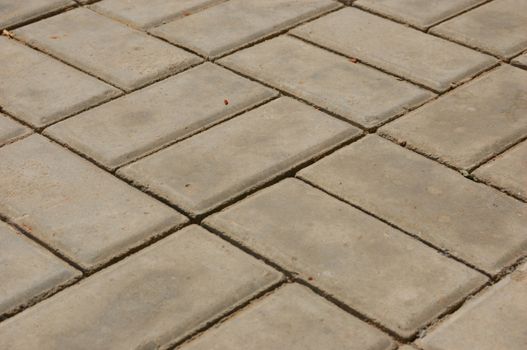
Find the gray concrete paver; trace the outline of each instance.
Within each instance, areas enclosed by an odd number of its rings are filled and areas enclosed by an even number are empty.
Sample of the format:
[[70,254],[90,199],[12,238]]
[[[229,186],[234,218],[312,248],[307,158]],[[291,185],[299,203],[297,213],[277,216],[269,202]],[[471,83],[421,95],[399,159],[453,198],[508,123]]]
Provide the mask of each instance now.
[[152,349],[165,348],[171,343],[183,337],[280,280],[281,275],[268,266],[228,244],[197,226],[192,226],[179,231],[136,254],[58,294],[30,309],[0,324],[0,348],[13,350],[32,349],[50,350],[55,349]]
[[56,124],[45,130],[45,133],[85,154],[107,167],[112,169],[147,153],[218,122],[274,96],[276,92],[210,63],[206,63],[197,67],[78,115],[63,122]]
[[15,121],[1,113],[0,114],[0,146],[1,146],[7,143],[15,140],[20,137],[27,135],[31,133],[31,129]]
[[116,85],[125,90],[129,91],[179,71],[200,62],[200,58],[185,51],[84,8],[78,8],[18,29],[14,31],[16,37],[77,67]]
[[491,274],[496,274],[527,253],[527,205],[483,184],[479,184],[467,179],[457,172],[380,137],[372,135],[362,139],[336,152],[299,172],[299,176],[356,205],[441,248]]
[[120,94],[119,90],[41,53],[25,46],[14,40],[0,36],[0,94],[0,106],[7,112],[35,127],[41,127],[57,121],[91,106],[105,101]]
[[219,60],[221,64],[248,75],[328,110],[367,128],[375,127],[409,108],[419,105],[435,95],[433,93],[363,65],[288,36],[281,36],[233,54]]
[[205,223],[236,241],[275,262],[370,318],[403,337],[411,337],[414,333],[448,308],[485,283],[486,279],[483,275],[447,258],[416,240],[364,213],[298,180],[287,179],[205,219]]
[[47,14],[75,4],[75,2],[70,0],[38,0],[24,1],[0,0],[0,29],[5,28],[25,22]]
[[172,209],[142,193],[67,150],[39,135],[34,135],[0,148],[0,214],[5,216],[32,234],[86,269],[93,269],[138,245],[186,221],[185,217]]

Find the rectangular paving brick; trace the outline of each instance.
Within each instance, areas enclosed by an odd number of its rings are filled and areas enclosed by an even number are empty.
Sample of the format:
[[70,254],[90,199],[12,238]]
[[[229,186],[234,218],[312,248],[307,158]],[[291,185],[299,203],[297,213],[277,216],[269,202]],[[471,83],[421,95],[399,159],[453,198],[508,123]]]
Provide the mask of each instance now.
[[0,146],[13,141],[23,136],[27,135],[32,132],[30,129],[17,122],[1,113],[0,114]]
[[46,14],[75,4],[75,2],[70,0],[34,0],[26,1],[0,0],[0,29],[10,27],[38,17]]
[[180,18],[152,30],[153,33],[170,41],[188,48],[206,57],[216,57],[232,51],[246,44],[250,43],[317,15],[340,6],[337,2],[330,0],[231,0],[191,15]]
[[164,349],[171,343],[180,339],[280,280],[281,275],[269,267],[195,225],[174,234],[111,267],[100,272],[24,312],[0,324],[0,348],[13,350],[30,349],[50,350],[61,349]]
[[157,0],[105,0],[93,4],[90,8],[102,14],[135,26],[144,28],[160,24],[180,16],[186,16],[197,10],[207,6],[210,6],[223,0],[179,0],[175,1]]
[[527,52],[515,58],[511,61],[512,63],[513,64],[521,68],[526,69],[527,69]]
[[504,58],[510,58],[521,52],[527,48],[527,1],[523,0],[495,0],[432,28],[431,32],[465,44],[469,46],[478,48]]
[[19,225],[32,234],[86,269],[92,269],[122,254],[144,242],[186,221],[185,217],[128,185],[65,149],[39,135],[34,135],[0,148],[0,213]]
[[473,76],[495,63],[496,59],[456,44],[421,32],[354,8],[345,8],[304,25],[293,30],[293,34],[327,48],[358,59],[389,72],[430,88],[436,91],[444,91],[457,83]]
[[273,349],[304,350],[392,350],[395,343],[385,334],[348,314],[324,299],[317,296],[306,288],[297,284],[290,284],[248,307],[218,326],[206,332],[188,345],[180,347],[184,350],[241,349],[250,350]]
[[7,112],[36,127],[41,127],[59,120],[95,104],[100,103],[119,94],[119,90],[30,48],[8,38],[0,36],[0,97],[0,106]]
[[43,248],[22,235],[0,220],[0,282],[0,316],[13,311],[38,297],[50,292],[80,276],[80,272],[71,267]]
[[344,122],[326,115],[313,108],[289,98],[280,98],[191,138],[176,144],[120,169],[119,173],[173,203],[194,215],[204,214],[230,199],[262,183],[343,142],[359,135],[359,130]]
[[526,329],[527,319],[527,264],[525,264],[515,272],[470,301],[417,343],[425,350],[464,350],[468,349],[489,350],[505,349],[510,350],[525,350],[527,345],[527,333]]
[[479,78],[381,128],[379,132],[399,142],[406,142],[407,146],[457,168],[469,170],[505,149],[527,135],[527,72],[517,68],[506,65]]
[[465,178],[460,174],[444,166],[377,136],[368,136],[334,153],[300,172],[299,176],[352,203],[420,237],[491,274],[495,274],[527,253],[527,205],[491,188]]
[[425,29],[439,22],[444,20],[485,1],[486,0],[357,0],[354,4],[355,6],[375,12],[387,17],[410,24],[421,29]]
[[527,141],[525,141],[506,152],[490,162],[485,164],[474,172],[476,177],[527,201]]
[[410,337],[419,329],[485,282],[486,278],[481,274],[443,256],[436,251],[384,223],[297,180],[289,179],[264,190],[205,220],[207,224],[291,271],[363,314],[377,321],[403,337]]
[[292,37],[282,36],[236,53],[220,60],[220,63],[317,105],[363,126],[367,128],[375,127],[407,109],[420,104],[434,95],[430,92],[361,64],[352,62],[348,59],[308,44]]
[[201,129],[218,122],[274,96],[275,92],[256,83],[243,78],[225,69],[210,63],[206,63],[190,70],[93,109],[46,129],[46,133],[76,149],[109,168],[113,168],[166,144],[196,132]]
[[84,8],[79,8],[29,25],[14,31],[16,37],[33,45],[67,62],[118,86],[126,90],[132,90],[186,68],[200,61],[198,57],[162,41]]

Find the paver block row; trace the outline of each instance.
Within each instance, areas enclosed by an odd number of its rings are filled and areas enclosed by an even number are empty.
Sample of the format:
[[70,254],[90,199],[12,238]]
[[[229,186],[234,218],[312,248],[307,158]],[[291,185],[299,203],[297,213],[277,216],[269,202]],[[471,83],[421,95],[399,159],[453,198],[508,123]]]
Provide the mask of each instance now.
[[37,349],[163,349],[197,330],[201,327],[280,281],[282,275],[271,268],[197,226],[190,226],[174,234],[61,292],[0,324],[0,348],[14,350]]
[[75,2],[70,0],[38,0],[24,1],[0,0],[0,30],[9,27],[34,19],[47,14],[76,4]]
[[225,69],[210,63],[205,63],[197,67],[78,115],[63,122],[56,124],[45,130],[46,134],[87,155],[106,167],[113,169],[138,157],[196,132],[275,96],[276,92],[239,76]]
[[496,274],[527,253],[527,205],[494,189],[467,179],[457,172],[378,136],[372,135],[351,144],[299,172],[300,177],[365,210],[394,224],[490,274]]
[[13,229],[8,225],[0,221],[0,276],[0,317],[13,312],[24,305],[71,282],[80,277],[81,273],[58,258],[48,251]]
[[407,23],[423,30],[470,8],[487,0],[358,0],[354,2],[355,6],[372,11],[396,20]]
[[0,148],[0,213],[22,227],[28,232],[87,270],[91,270],[159,235],[186,222],[186,218],[181,214],[121,181],[80,157],[39,135],[32,135],[24,139]]
[[485,283],[486,276],[440,254],[431,248],[378,220],[296,179],[287,179],[249,197],[218,213],[206,218],[204,223],[292,272],[366,316],[378,322],[403,337],[410,337],[452,305],[458,302]]
[[120,94],[119,90],[24,45],[6,37],[0,36],[0,64],[2,68],[0,72],[0,105],[5,111],[35,127],[41,127],[57,121],[91,106],[105,101]]
[[401,143],[405,142],[407,146],[457,168],[470,170],[501,152],[525,137],[527,133],[527,72],[509,65],[505,65],[487,73],[408,114],[399,119],[380,128],[379,132]]
[[463,14],[432,28],[431,32],[461,43],[484,50],[502,58],[508,59],[518,54],[527,48],[527,35],[525,35],[527,28],[527,2],[523,0],[494,0],[475,9],[467,12]]
[[144,186],[157,195],[164,198],[194,216],[200,216],[216,208],[222,204],[264,183],[306,161],[360,135],[360,130],[350,125],[291,98],[282,97],[250,111],[183,141],[175,144],[118,170],[119,174],[136,183]]
[[500,349],[517,350],[524,350],[527,345],[527,334],[526,330],[527,316],[527,264],[523,264],[519,269],[468,302],[460,309],[430,332],[422,339],[418,340],[418,344],[425,350],[463,350],[467,349],[490,350]]
[[513,64],[521,68],[526,69],[527,69],[527,52],[524,53],[515,58],[511,61],[512,63]]
[[296,28],[291,32],[295,35],[330,49],[361,60],[377,67],[425,86],[436,91],[443,91],[493,65],[497,60],[491,57],[439,38],[421,32],[354,8],[345,8],[314,21]]
[[367,128],[373,128],[389,120],[408,109],[419,105],[436,95],[433,93],[364,65],[306,43],[290,36],[281,36],[235,53],[219,60],[219,63],[307,101]]
[[201,61],[199,57],[118,22],[105,17],[85,8],[78,8],[18,29],[14,31],[16,37],[79,68],[115,85],[127,91],[133,90],[186,68]]
[[310,18],[341,6],[336,1],[330,0],[230,0],[191,15],[180,18],[151,30],[152,33],[169,41],[188,48],[206,57],[218,57],[245,45],[287,28]]
[[322,298],[317,296],[306,288],[297,284],[291,284],[281,288],[263,299],[251,305],[223,323],[208,331],[190,343],[181,347],[182,350],[205,350],[238,349],[256,350],[267,349],[315,350],[323,349],[330,350],[392,350],[395,344],[387,335],[346,313]]

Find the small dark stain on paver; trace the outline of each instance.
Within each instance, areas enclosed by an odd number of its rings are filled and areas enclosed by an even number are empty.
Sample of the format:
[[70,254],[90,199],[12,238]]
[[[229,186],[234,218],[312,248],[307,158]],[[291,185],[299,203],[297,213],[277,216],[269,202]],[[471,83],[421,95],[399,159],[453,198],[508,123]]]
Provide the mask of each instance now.
[[310,276],[309,278],[308,276],[308,281],[313,281],[314,279],[314,278]]
[[56,35],[54,35],[49,37],[52,39],[59,39],[60,37]]
[[349,61],[353,63],[357,63],[359,61],[355,58],[350,58]]
[[224,99],[224,105],[228,105],[229,103],[228,99]]
[[188,188],[192,185],[190,184],[185,184],[185,187]]

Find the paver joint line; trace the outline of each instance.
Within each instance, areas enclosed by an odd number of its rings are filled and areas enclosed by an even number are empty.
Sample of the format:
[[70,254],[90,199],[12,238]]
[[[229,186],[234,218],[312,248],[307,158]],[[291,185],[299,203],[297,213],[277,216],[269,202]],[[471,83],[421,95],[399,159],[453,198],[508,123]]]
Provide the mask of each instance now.
[[[522,214],[527,203],[527,184],[521,179],[524,164],[521,161],[527,145],[527,132],[517,124],[514,135],[496,127],[499,116],[504,127],[513,125],[512,116],[522,114],[527,106],[520,95],[526,88],[518,83],[527,66],[527,40],[521,36],[521,28],[526,28],[527,17],[515,8],[523,6],[522,0],[444,0],[441,6],[430,6],[423,12],[417,0],[309,0],[319,8],[306,15],[293,6],[298,0],[269,0],[286,6],[287,17],[265,17],[266,5],[252,0],[232,8],[229,14],[221,14],[221,9],[237,4],[237,0],[183,0],[169,9],[161,0],[149,2],[150,10],[137,11],[145,0],[137,0],[136,9],[127,4],[127,0],[35,0],[33,3],[17,5],[11,0],[0,0],[0,29],[7,29],[0,38],[0,64],[7,51],[3,47],[19,52],[4,62],[15,63],[0,73],[0,175],[3,167],[7,175],[0,179],[0,240],[7,238],[7,247],[28,247],[20,257],[6,253],[6,245],[0,245],[0,264],[9,267],[0,273],[18,277],[7,288],[0,286],[0,347],[27,348],[32,339],[13,335],[20,329],[27,334],[38,334],[43,349],[54,348],[56,333],[69,327],[57,326],[68,318],[45,316],[57,312],[68,294],[90,293],[86,285],[95,286],[117,268],[122,269],[122,283],[138,278],[138,288],[148,295],[152,289],[140,285],[153,278],[151,284],[161,283],[147,307],[133,294],[126,294],[122,308],[111,312],[118,322],[110,323],[121,328],[133,304],[138,304],[137,312],[146,312],[144,319],[147,328],[151,319],[147,314],[162,306],[155,302],[175,302],[168,307],[178,308],[179,298],[157,299],[165,291],[174,288],[170,275],[156,280],[156,272],[146,278],[127,274],[126,267],[142,260],[163,265],[148,253],[170,243],[176,250],[195,244],[186,232],[202,230],[213,260],[221,255],[227,257],[230,252],[267,269],[259,283],[241,287],[250,298],[241,298],[235,290],[221,306],[209,306],[171,335],[153,332],[145,338],[118,339],[123,332],[114,332],[110,338],[96,336],[96,349],[109,343],[120,349],[128,340],[130,346],[199,350],[213,346],[236,348],[235,343],[262,347],[309,349],[300,344],[310,338],[302,335],[322,333],[330,336],[331,342],[315,346],[312,340],[309,345],[315,348],[339,349],[339,326],[318,319],[316,325],[298,321],[298,329],[271,328],[261,321],[273,317],[273,307],[279,307],[281,319],[306,317],[324,302],[332,307],[332,316],[349,318],[350,328],[358,333],[353,344],[345,343],[355,350],[462,350],[476,344],[483,350],[492,349],[493,343],[511,350],[523,350],[519,344],[527,341],[516,324],[527,322],[523,313],[514,314],[523,308],[527,311],[527,301],[524,296],[527,248],[518,235],[517,223],[526,222],[527,218]],[[257,241],[237,236],[242,225],[236,220],[217,226],[216,218],[227,216],[286,183],[299,182],[403,235],[398,241],[419,247],[408,251],[409,256],[417,256],[416,249],[426,249],[455,268],[455,273],[475,273],[456,300],[451,299],[420,322],[404,324],[404,309],[400,310],[397,321],[375,314],[375,306],[362,304],[337,288],[343,277],[335,285],[320,282],[338,270],[338,249],[324,258],[326,263],[316,275],[317,265],[307,259],[302,268],[294,267],[294,261],[305,258],[300,254],[292,257],[293,264],[284,260],[283,252],[274,256],[269,249],[253,246]],[[508,213],[517,213],[503,230],[496,230],[504,241],[501,253],[489,248],[489,257],[481,258],[477,249],[463,243],[452,252],[447,241],[454,236],[438,239],[401,217],[384,210],[382,206],[361,202],[361,193],[354,193],[352,196],[314,176],[320,165],[376,137],[408,152],[408,160],[417,154],[436,164],[437,173],[452,169],[464,176],[468,188],[476,189],[476,183],[487,198],[492,197],[493,212],[500,212],[500,206],[512,208]],[[176,189],[177,197],[168,192],[165,185],[179,170],[190,188],[193,181],[203,176],[199,172],[189,173],[185,164],[165,178],[156,173],[148,181],[126,171],[172,152],[176,156],[170,161],[183,164],[194,160],[197,153],[191,150],[178,153],[171,151],[195,142],[199,147],[210,142],[216,129],[227,133],[248,115],[288,98],[300,107],[320,110],[321,120],[338,120],[354,131],[346,136],[332,136],[317,152],[310,148],[299,160],[279,171],[269,163],[265,179],[233,187],[225,181],[236,172],[232,168],[222,180],[219,163],[205,171],[216,174],[195,189],[209,191],[223,186],[232,192],[221,192],[211,205],[211,199],[197,197],[189,202],[186,192]],[[232,114],[217,114],[182,136],[170,136],[168,141],[150,145],[124,158],[103,158],[84,146],[93,146],[71,138],[69,130],[61,126],[74,124],[122,101],[128,100],[192,73],[194,70],[215,67],[268,91],[270,94],[251,100],[246,88],[247,104],[231,93],[217,96],[216,111],[222,105],[234,108],[236,103],[243,103]],[[414,29],[400,27],[428,42],[443,43],[475,55],[497,58],[477,68],[464,66],[465,72],[448,82],[430,80],[429,71],[412,72],[408,57],[384,55],[371,46],[364,52],[348,51],[352,35],[342,36],[343,30],[324,36],[330,26],[356,25],[355,21],[339,24],[331,20],[345,13],[358,14],[379,23],[369,35],[375,42],[378,29],[401,24]],[[105,48],[95,43],[92,51],[82,56],[78,50],[70,51],[86,34],[82,34],[62,48],[53,31],[47,32],[46,25],[84,13],[88,21],[140,34],[147,41],[180,55],[177,63],[141,64],[142,57],[122,60],[127,76],[119,76],[119,66],[100,66],[90,56]],[[419,125],[413,120],[444,102],[455,101],[456,96],[472,89],[480,80],[493,79],[508,70],[510,77],[496,83],[496,78],[487,90],[496,87],[505,95],[494,111],[488,105],[479,112],[498,141],[489,140],[487,145],[470,135],[481,128],[469,119],[472,109],[483,106],[483,103],[473,103],[467,97],[457,120],[463,123],[446,129],[445,135],[452,141],[464,137],[476,148],[462,150],[469,156],[460,157],[461,148],[436,147],[437,134],[427,134],[426,125],[414,130]],[[124,191],[115,197],[131,206],[138,217],[150,211],[159,216],[142,221],[135,229],[123,226],[117,221],[105,228],[113,220],[111,211],[125,205],[114,205],[93,221],[94,226],[76,231],[76,220],[67,220],[60,216],[79,207],[87,218],[98,206],[89,204],[90,196],[80,193],[70,198],[73,188],[81,189],[96,178],[101,185],[116,178],[120,185],[95,196]],[[215,20],[222,16],[239,16],[240,22],[225,31],[221,24],[216,32],[207,30],[205,39],[229,38],[221,49],[195,39],[198,37],[174,35],[170,28],[180,28],[194,33],[206,29],[207,23],[200,22],[210,14],[217,13]],[[319,213],[312,215],[312,225],[327,234],[313,254],[323,256],[326,244],[333,244],[331,227],[338,219],[323,225]],[[275,143],[282,145],[269,153],[280,160],[279,150],[291,148],[284,143],[298,138],[299,134],[320,135],[325,128],[312,123],[312,131],[297,131]],[[70,180],[66,170],[55,182],[53,172],[75,157],[73,170],[92,164]],[[142,106],[125,105],[130,112],[125,124],[133,130],[134,116],[154,117]],[[311,294],[312,305],[300,303],[297,310],[279,306],[281,302],[290,307],[287,297]],[[413,290],[411,284],[391,287],[389,292],[401,298],[421,291]],[[255,148],[251,157],[234,167],[250,170],[250,162],[266,153],[265,147]],[[90,329],[78,321],[69,322],[79,329],[66,347],[76,343]],[[74,21],[63,27],[67,37],[85,30]],[[39,322],[50,329],[42,334],[30,331],[39,318],[53,321]],[[378,94],[365,106],[352,99],[357,95]],[[264,218],[270,207],[254,212],[251,226]],[[236,31],[245,18],[252,18],[242,39]],[[294,214],[285,226],[293,224],[281,237],[295,236]],[[97,303],[92,303],[92,317],[106,323],[105,313],[98,315]],[[231,270],[227,267],[208,279],[212,284],[221,275],[228,277]],[[494,323],[477,323],[485,313],[496,315]],[[235,142],[234,138],[210,153],[212,164],[221,149]],[[173,105],[173,118],[181,125],[182,108]],[[478,213],[485,211],[486,200],[473,199]],[[440,183],[427,189],[433,195],[443,196]],[[259,331],[270,335],[260,344],[258,337],[245,336]],[[137,190],[144,202],[133,200],[125,192]],[[394,181],[394,187],[405,183],[393,177],[389,170],[384,181]],[[48,188],[31,193],[31,187],[41,182]],[[512,298],[517,306],[505,314],[492,309],[507,310]],[[72,77],[86,86],[76,93]],[[438,122],[429,114],[427,120],[436,131]],[[507,338],[500,337],[498,329],[507,325]],[[40,195],[52,204],[48,208],[41,207]],[[476,320],[470,331],[463,330],[463,324]],[[471,203],[459,210],[471,216]],[[412,133],[429,137],[424,143],[416,139]],[[180,276],[176,285],[181,285],[183,294],[190,282],[181,283]],[[44,141],[39,151],[23,153]],[[112,291],[101,290],[100,295],[111,299]],[[176,55],[152,55],[154,61],[166,56],[174,59]],[[54,97],[47,94],[56,91],[57,104],[48,103]],[[260,59],[280,46],[279,43],[288,43],[266,58]],[[350,63],[353,75],[348,75],[344,60]],[[385,79],[376,89],[366,85]],[[209,258],[205,253],[197,261],[198,266]],[[496,19],[487,24],[489,13],[496,13]],[[305,52],[295,47],[295,41],[305,45]],[[302,199],[289,207],[304,207]],[[287,329],[279,340],[271,336]],[[69,87],[63,84],[63,77],[72,80]],[[131,142],[142,133],[127,135]],[[487,341],[477,342],[484,336],[495,335]],[[289,67],[277,76],[273,70]],[[399,100],[394,100],[390,88],[397,92]],[[196,257],[183,249],[189,261]],[[482,239],[495,239],[481,231]],[[41,259],[44,262],[34,267],[31,262]],[[251,140],[255,145],[259,137],[256,132]],[[273,68],[272,59],[283,59]],[[298,248],[304,243],[299,238],[294,245]],[[454,68],[459,69],[466,62],[457,62]],[[152,203],[156,209],[140,209]],[[45,148],[50,140],[55,150]],[[117,44],[128,44],[128,40],[118,40]],[[82,234],[90,233],[91,243]],[[216,266],[231,258],[219,259]],[[438,217],[438,225],[447,217]],[[516,239],[516,248],[508,247]],[[110,144],[100,149],[114,149]],[[504,23],[508,25],[508,32],[503,31]],[[210,75],[211,86],[217,86]],[[375,255],[363,254],[369,260]],[[189,90],[199,89],[195,83]],[[492,35],[485,35],[485,31],[492,30]],[[243,152],[232,153],[239,158]],[[105,35],[116,36],[111,30]],[[319,67],[306,75],[313,66]],[[112,50],[111,54],[119,54],[119,50]],[[320,62],[331,62],[325,67]],[[80,218],[77,224],[85,225]]]

